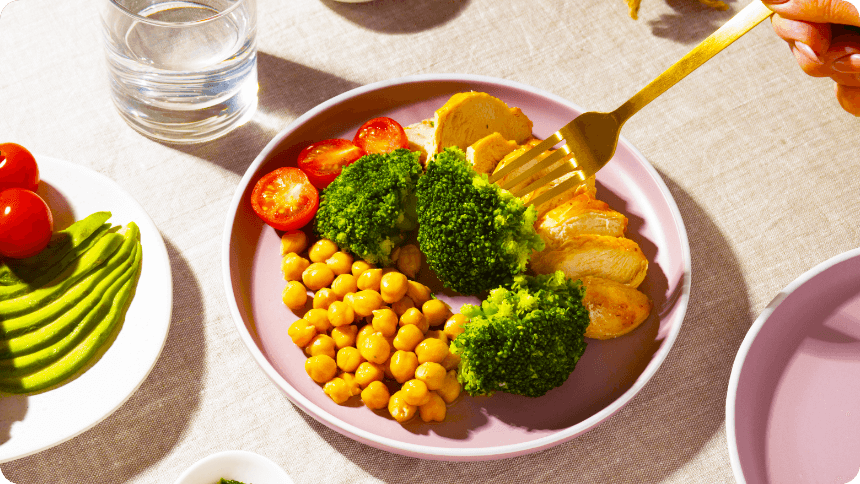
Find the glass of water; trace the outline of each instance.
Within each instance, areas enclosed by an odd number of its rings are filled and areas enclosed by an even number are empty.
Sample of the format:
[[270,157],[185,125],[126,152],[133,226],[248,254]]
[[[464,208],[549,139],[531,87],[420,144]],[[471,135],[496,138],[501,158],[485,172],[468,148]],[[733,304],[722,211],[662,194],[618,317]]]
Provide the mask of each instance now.
[[149,137],[173,143],[193,143],[207,141],[220,137],[249,120],[257,108],[256,29],[256,0],[101,0],[101,14],[112,98],[120,114],[132,128]]

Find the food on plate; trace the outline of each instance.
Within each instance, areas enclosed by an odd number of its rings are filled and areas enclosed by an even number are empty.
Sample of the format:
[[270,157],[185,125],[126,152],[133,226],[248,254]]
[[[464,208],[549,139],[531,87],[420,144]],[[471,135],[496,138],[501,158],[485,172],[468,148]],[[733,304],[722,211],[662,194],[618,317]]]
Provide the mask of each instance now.
[[652,302],[645,294],[634,288],[603,278],[592,276],[585,276],[580,279],[584,287],[583,304],[589,312],[589,323],[584,337],[596,339],[608,339],[617,337],[628,333],[640,325],[649,315],[652,308]]
[[414,229],[417,217],[415,189],[422,171],[417,154],[404,149],[399,149],[387,154],[370,154],[345,167],[340,175],[321,193],[319,208],[314,219],[314,230],[319,237],[330,239],[343,249],[371,263],[385,265],[391,263],[393,250],[403,243],[408,232]]
[[[444,420],[448,405],[458,398],[461,389],[456,374],[458,359],[449,352],[448,341],[463,327],[446,303],[432,297],[429,288],[392,268],[378,268],[365,261],[339,256],[345,254],[332,240],[320,239],[312,244],[307,253],[289,253],[284,256],[282,270],[288,288],[295,287],[300,290],[284,294],[284,304],[302,317],[290,325],[288,333],[294,343],[306,353],[305,371],[335,403],[344,404],[358,398],[371,410],[386,409],[395,420],[404,423],[417,416],[426,422]],[[327,274],[307,277],[307,271],[313,263],[327,267]],[[307,292],[310,288],[313,295],[308,305]],[[449,319],[460,323],[447,325]]]
[[355,161],[366,153],[351,141],[343,139],[328,139],[313,143],[302,150],[298,156],[297,161],[298,168],[305,172],[312,184],[319,189],[327,187],[340,173],[343,167]]
[[13,143],[0,143],[0,192],[8,188],[21,188],[35,192],[38,187],[40,180],[38,166],[34,157],[27,149],[20,145]]
[[537,276],[516,276],[512,284],[494,289],[480,305],[464,305],[460,311],[469,321],[464,327],[464,332],[455,338],[451,345],[451,351],[460,357],[459,378],[464,390],[471,395],[491,395],[498,391],[533,397],[541,396],[564,383],[573,371],[586,347],[584,334],[589,323],[588,313],[582,302],[582,288],[579,281],[568,279],[561,271],[552,274]]
[[[88,365],[100,353],[122,319],[134,293],[141,264],[142,252],[139,229],[132,221],[121,231],[116,227],[107,227],[108,212],[97,212],[58,233],[48,251],[28,260],[22,260],[21,268],[10,262],[3,267],[4,280],[17,282],[0,286],[0,291],[8,289],[12,295],[0,301],[0,390],[13,393],[31,393],[41,391],[63,382]],[[42,262],[43,275],[37,272],[38,262]]]
[[0,255],[11,258],[19,259],[34,256],[44,249],[50,241],[53,231],[53,218],[50,208],[44,200],[34,192],[23,188],[8,188],[0,192]]
[[409,147],[409,142],[402,126],[396,121],[388,117],[378,117],[367,121],[358,129],[353,141],[363,152],[368,154],[375,153],[388,153],[398,149],[404,149]]
[[611,208],[608,204],[595,198],[591,193],[585,192],[576,195],[568,201],[549,211],[540,218],[536,224],[536,229],[545,241],[555,241],[562,242],[571,236],[581,234],[589,234],[621,237],[625,235],[628,223],[627,217]]
[[565,240],[548,245],[545,250],[534,255],[531,261],[531,269],[540,274],[562,270],[569,278],[580,278],[586,276],[597,276],[612,280],[635,288],[643,281],[647,273],[648,261],[641,249],[633,240],[623,237],[586,234],[568,236]]
[[446,286],[462,294],[479,294],[508,282],[512,277],[525,271],[530,256],[543,248],[543,242],[535,231],[536,211],[506,191],[488,182],[486,175],[480,175],[466,163],[464,152],[456,148],[448,148],[428,160],[426,172],[418,181],[418,240],[420,250],[426,257],[429,266]]
[[274,229],[288,231],[302,228],[312,220],[317,211],[319,204],[319,192],[310,181],[306,173],[297,167],[281,167],[270,172],[263,176],[255,185],[251,195],[251,204],[254,211],[261,219]]
[[236,480],[221,478],[217,484],[246,484],[244,483]]
[[477,173],[487,174],[491,174],[499,162],[507,155],[516,149],[518,145],[515,141],[505,139],[499,132],[494,132],[470,144],[466,149],[466,159]]

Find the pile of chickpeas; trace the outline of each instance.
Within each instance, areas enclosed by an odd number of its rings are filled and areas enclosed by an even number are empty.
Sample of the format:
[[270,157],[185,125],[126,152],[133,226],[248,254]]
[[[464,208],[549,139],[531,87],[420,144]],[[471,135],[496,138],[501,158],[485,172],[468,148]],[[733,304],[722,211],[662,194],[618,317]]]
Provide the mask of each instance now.
[[356,396],[371,410],[387,410],[397,422],[406,423],[418,415],[423,422],[444,421],[448,406],[457,399],[461,391],[456,370],[460,358],[449,351],[449,341],[461,333],[466,320],[462,314],[454,314],[446,303],[433,297],[428,287],[414,279],[421,265],[421,255],[417,247],[410,244],[397,249],[393,255],[397,267],[378,268],[339,249],[332,240],[318,239],[308,248],[308,238],[303,231],[291,231],[281,237],[282,271],[287,282],[282,295],[283,303],[301,317],[289,326],[288,335],[306,353],[305,371],[335,403],[344,404]]

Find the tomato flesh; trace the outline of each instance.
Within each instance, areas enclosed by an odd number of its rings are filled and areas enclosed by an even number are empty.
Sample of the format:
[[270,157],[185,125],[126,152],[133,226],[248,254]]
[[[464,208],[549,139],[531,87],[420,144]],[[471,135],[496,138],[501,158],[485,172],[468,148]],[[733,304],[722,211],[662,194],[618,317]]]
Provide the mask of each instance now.
[[319,206],[319,193],[303,171],[295,167],[281,167],[263,176],[256,184],[251,195],[251,202],[254,212],[266,223],[277,230],[293,230],[302,228],[312,220]]
[[47,245],[51,238],[53,230],[53,220],[51,211],[47,204],[39,195],[32,191],[17,187],[7,189],[0,192],[0,254],[7,257],[18,259],[34,256],[43,250]]
[[361,126],[354,137],[353,142],[366,153],[387,153],[397,149],[409,147],[409,141],[402,126],[396,121],[387,117],[378,117],[367,121]]
[[0,191],[10,188],[16,187],[32,191],[36,191],[40,180],[38,167],[34,156],[24,147],[14,143],[2,143],[0,146]]
[[311,144],[301,151],[297,160],[297,166],[305,172],[313,185],[320,189],[327,187],[341,172],[343,167],[348,165],[355,161],[365,154],[362,150],[351,141],[343,139],[328,139]]

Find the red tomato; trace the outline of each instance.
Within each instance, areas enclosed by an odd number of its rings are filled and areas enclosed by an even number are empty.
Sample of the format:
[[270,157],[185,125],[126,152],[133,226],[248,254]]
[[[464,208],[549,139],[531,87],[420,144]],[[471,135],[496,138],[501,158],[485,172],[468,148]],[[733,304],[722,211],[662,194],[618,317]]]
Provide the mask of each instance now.
[[31,153],[25,148],[15,143],[2,143],[0,146],[0,191],[14,187],[23,188],[32,191],[36,191],[40,180],[38,167],[35,159]]
[[297,162],[298,167],[305,172],[313,185],[321,189],[326,187],[340,174],[343,167],[352,163],[365,154],[358,146],[348,140],[342,139],[328,139],[311,144],[300,152]]
[[407,137],[404,130],[401,125],[391,118],[385,117],[378,117],[365,122],[359,129],[352,142],[366,153],[387,153],[400,148],[408,148],[409,144]]
[[307,175],[300,168],[290,167],[281,167],[263,176],[256,184],[251,195],[251,202],[253,210],[262,220],[275,229],[284,231],[302,228],[314,217],[319,205],[319,195],[317,190],[310,182]]
[[39,195],[32,191],[20,188],[10,188],[0,192],[0,254],[17,259],[29,257],[37,254],[43,250],[51,239],[53,228],[53,219],[50,209],[47,204]]

